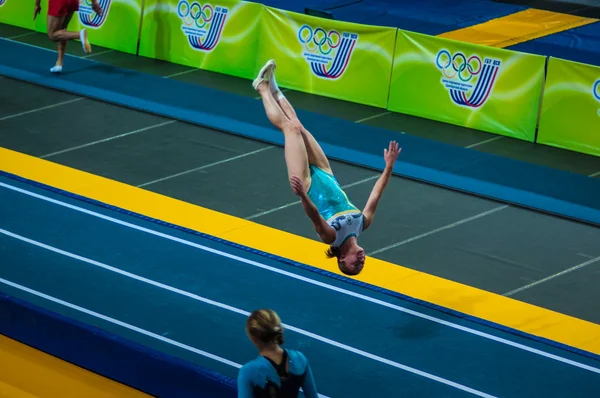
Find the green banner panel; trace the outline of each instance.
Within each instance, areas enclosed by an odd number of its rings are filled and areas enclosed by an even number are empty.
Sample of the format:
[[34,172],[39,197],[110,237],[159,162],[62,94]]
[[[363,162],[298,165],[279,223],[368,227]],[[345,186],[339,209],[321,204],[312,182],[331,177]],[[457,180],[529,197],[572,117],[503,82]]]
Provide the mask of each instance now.
[[533,142],[535,138],[535,132],[544,77],[545,57],[455,41],[442,38],[398,30],[388,110],[462,126]]
[[256,73],[268,59],[275,59],[277,63],[277,80],[279,86],[301,91],[383,108],[386,108],[392,66],[396,29],[363,25],[331,20],[265,7],[262,15],[260,40]]
[[557,147],[597,156],[600,156],[600,67],[588,65],[556,58],[549,58],[547,77],[544,92],[537,142]]
[[34,16],[35,0],[0,0],[0,23],[16,26],[28,29],[34,29]]
[[229,0],[221,0],[209,3],[184,0],[146,0],[145,5],[139,54],[144,56],[250,79],[254,74],[258,44],[260,20],[262,5],[249,2]]
[[[139,33],[143,0],[98,0],[103,10],[102,15],[97,15],[91,8],[92,0],[80,0],[79,10],[73,17],[68,27],[70,31],[77,31],[85,28],[88,32],[88,38],[93,46],[99,46],[136,55]],[[48,0],[42,0],[42,14],[36,19],[35,30],[42,33],[47,33],[47,20]]]

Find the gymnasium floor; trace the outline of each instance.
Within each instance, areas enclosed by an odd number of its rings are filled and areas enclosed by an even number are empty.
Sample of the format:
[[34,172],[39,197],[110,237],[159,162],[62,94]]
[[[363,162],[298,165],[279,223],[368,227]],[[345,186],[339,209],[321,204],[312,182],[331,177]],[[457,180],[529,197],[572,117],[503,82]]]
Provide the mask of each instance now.
[[[11,80],[4,80],[0,128],[14,133],[0,136],[1,146],[163,194],[195,204],[313,239],[311,224],[296,222],[302,210],[287,184],[282,149],[230,135]],[[517,299],[594,322],[600,322],[599,313],[586,304],[600,299],[596,286],[599,281],[600,232],[597,228],[394,177],[387,190],[378,213],[378,223],[361,239],[369,253],[378,258],[496,293],[508,294]],[[459,145],[600,178],[600,159],[593,157],[403,115],[383,113],[380,109],[289,91],[285,94],[293,105],[299,108],[372,124]],[[250,96],[257,95],[245,80],[95,47],[94,60]],[[363,206],[378,174],[371,171],[333,161],[335,174],[358,206]],[[23,33],[21,29],[3,25],[0,34],[31,44],[47,47],[52,46],[42,34]],[[596,262],[528,288],[531,284],[595,259]],[[69,50],[79,56],[80,46],[70,46]],[[49,124],[47,116],[51,114],[57,118]],[[73,129],[63,129],[65,119]]]
[[243,328],[245,319],[251,309],[269,306],[285,316],[287,344],[303,351],[311,360],[322,394],[326,396],[395,396],[399,393],[410,396],[550,396],[585,396],[600,387],[600,371],[595,360],[467,321],[421,306],[299,269],[291,269],[278,261],[218,242],[110,210],[2,176],[0,180],[2,229],[0,240],[4,259],[20,267],[3,267],[0,278],[2,290],[14,296],[138,342],[234,377],[238,367],[255,353],[245,338]]
[[[467,387],[492,396],[544,396],[550,390],[573,396],[599,387],[598,371],[514,347],[515,342],[586,365],[597,366],[591,359],[457,319],[433,310],[299,269],[291,271],[281,263],[216,242],[107,210],[3,176],[0,181],[1,219],[0,251],[9,258],[23,263],[19,269],[1,267],[2,290],[87,321],[235,377],[235,367],[255,354],[243,334],[244,312],[279,301],[285,322],[300,329],[290,332],[290,344],[315,354],[314,365],[322,379],[323,394],[338,388],[339,393],[369,388],[369,377],[358,370],[367,366],[385,381],[378,391],[429,391],[430,395],[461,396]],[[287,182],[282,149],[224,133],[0,77],[0,147],[16,151],[310,239],[316,238]],[[594,305],[600,298],[600,229],[400,178],[393,177],[378,210],[377,223],[360,239],[370,256],[512,298],[595,323],[600,321]],[[600,176],[600,159],[401,115],[390,114],[382,110],[289,91],[285,94],[296,107],[563,169],[593,177]],[[94,60],[255,97],[248,81],[96,48]],[[356,205],[363,206],[378,174],[368,170],[333,161],[334,172]],[[210,358],[108,321],[40,296],[31,289],[215,355],[221,359]],[[45,37],[2,25],[0,34],[34,45],[49,46]],[[49,201],[46,197],[148,229],[142,231]],[[464,326],[479,333],[468,332],[438,321],[424,320],[423,315]],[[341,347],[302,332],[307,331],[348,345]],[[446,381],[414,375],[419,369]],[[500,343],[478,333],[501,337],[512,343]],[[220,252],[210,254],[196,245],[205,245]],[[192,242],[192,246],[171,240],[172,236]],[[159,286],[140,280],[141,276],[165,285]],[[361,299],[338,289],[361,294]],[[298,277],[335,287],[324,287]],[[271,268],[259,268],[248,259]],[[99,268],[98,262],[115,269]],[[156,231],[170,236],[157,238]],[[69,47],[77,55],[80,47]]]

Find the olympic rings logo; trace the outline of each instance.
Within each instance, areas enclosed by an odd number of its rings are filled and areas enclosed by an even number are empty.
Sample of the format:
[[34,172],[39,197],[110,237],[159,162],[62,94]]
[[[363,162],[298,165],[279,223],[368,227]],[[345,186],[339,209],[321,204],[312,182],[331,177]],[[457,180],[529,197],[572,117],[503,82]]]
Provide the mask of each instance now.
[[328,55],[331,51],[339,46],[341,42],[341,37],[340,33],[334,30],[327,32],[323,28],[318,28],[314,30],[308,25],[303,25],[298,32],[298,39],[305,47],[310,52],[314,52],[318,49],[322,55]]
[[213,10],[212,6],[208,4],[202,6],[197,2],[193,2],[190,6],[190,3],[186,0],[181,0],[178,5],[178,15],[186,26],[190,26],[194,25],[198,28],[203,28],[212,20],[213,16]]
[[595,98],[599,101],[600,101],[600,79],[599,79],[594,83],[593,90],[593,94]]
[[481,58],[475,55],[471,56],[467,59],[465,55],[459,52],[457,52],[453,57],[448,50],[442,50],[437,54],[436,61],[437,67],[442,70],[442,72],[446,78],[452,79],[458,76],[461,81],[466,82],[470,81],[472,78],[480,73],[483,65]]

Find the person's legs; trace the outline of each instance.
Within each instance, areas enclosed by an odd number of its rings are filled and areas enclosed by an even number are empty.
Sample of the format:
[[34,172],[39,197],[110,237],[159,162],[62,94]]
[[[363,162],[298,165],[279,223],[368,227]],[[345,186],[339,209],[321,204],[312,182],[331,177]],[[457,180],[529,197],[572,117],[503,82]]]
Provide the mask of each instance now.
[[[62,71],[62,67],[64,62],[64,58],[68,41],[58,41],[58,55],[57,60],[55,66],[51,68],[51,72],[57,73]],[[73,16],[74,12],[68,12],[64,18],[62,24],[60,28],[62,30],[66,30]]]
[[59,58],[60,56],[61,46],[63,46],[62,50],[64,55],[65,45],[59,43],[73,40],[80,39],[84,50],[87,54],[91,52],[91,46],[88,40],[87,33],[84,29],[79,32],[72,32],[67,30],[67,27],[73,14],[78,8],[78,1],[74,0],[50,0],[48,5],[47,30],[49,39],[58,43],[59,49]]
[[75,40],[80,38],[80,32],[72,32],[68,31],[63,27],[66,16],[54,16],[48,15],[48,19],[47,23],[48,29],[48,35],[49,39],[55,42],[58,42],[71,40]]
[[274,69],[269,82],[271,89],[271,91],[278,104],[289,119],[301,130],[307,153],[309,163],[316,166],[325,171],[331,174],[333,174],[329,161],[322,149],[320,145],[314,137],[302,124],[298,118],[294,109],[290,103],[280,90],[278,89],[275,78],[275,72]]
[[302,133],[297,125],[291,122],[277,103],[274,98],[270,89],[268,79],[257,85],[257,89],[261,96],[267,116],[273,125],[280,129],[283,133],[285,138],[285,146],[284,150],[287,168],[289,177],[296,176],[302,179],[306,192],[310,187],[311,180],[310,176],[308,156]]

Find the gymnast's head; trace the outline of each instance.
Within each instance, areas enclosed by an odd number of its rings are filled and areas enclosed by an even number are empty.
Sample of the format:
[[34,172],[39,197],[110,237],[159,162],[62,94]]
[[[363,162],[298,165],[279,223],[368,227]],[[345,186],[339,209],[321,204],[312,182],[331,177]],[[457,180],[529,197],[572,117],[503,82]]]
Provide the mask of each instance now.
[[346,275],[353,276],[358,275],[362,270],[365,263],[366,257],[364,249],[358,245],[356,238],[350,238],[339,247],[330,246],[326,253],[327,258],[332,258],[336,257],[340,271]]
[[268,309],[260,309],[252,312],[248,318],[246,324],[246,332],[249,338],[252,342],[259,350],[262,348],[275,345],[281,345],[284,343],[283,328],[279,317],[275,311]]

